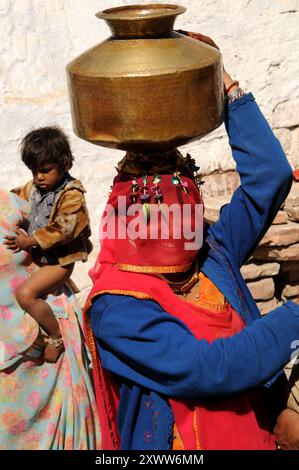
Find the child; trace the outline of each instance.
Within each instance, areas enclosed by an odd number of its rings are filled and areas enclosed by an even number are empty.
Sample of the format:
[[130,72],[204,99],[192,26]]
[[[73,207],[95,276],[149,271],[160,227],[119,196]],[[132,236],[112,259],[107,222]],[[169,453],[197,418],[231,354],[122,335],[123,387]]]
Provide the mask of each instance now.
[[90,233],[89,219],[84,196],[85,191],[80,181],[70,176],[68,172],[72,166],[73,158],[68,140],[62,131],[55,127],[46,127],[34,130],[26,135],[21,144],[21,152],[22,160],[28,168],[32,171],[33,179],[23,187],[11,190],[21,197],[29,201],[31,209],[28,227],[22,226],[27,229],[28,235],[19,227],[15,228],[16,236],[6,236],[5,245],[15,252],[30,249],[33,259],[40,269],[19,287],[16,292],[16,298],[22,308],[28,312],[40,325],[49,336],[48,343],[44,351],[44,357],[47,362],[56,362],[64,349],[63,341],[57,320],[48,304],[43,298],[68,281],[76,261],[86,261],[92,247],[91,243],[88,238]]

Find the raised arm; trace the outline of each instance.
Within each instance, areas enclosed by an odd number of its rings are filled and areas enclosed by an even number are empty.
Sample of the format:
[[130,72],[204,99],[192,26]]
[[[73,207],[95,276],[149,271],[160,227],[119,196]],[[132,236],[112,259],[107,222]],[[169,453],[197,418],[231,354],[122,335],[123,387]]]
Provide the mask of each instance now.
[[299,306],[291,302],[285,304],[230,338],[218,339],[209,344],[206,340],[197,340],[183,323],[163,311],[161,307],[153,301],[141,300],[130,297],[105,294],[95,301],[91,310],[91,325],[98,342],[103,367],[118,375],[159,393],[174,397],[195,398],[217,395],[224,395],[244,390],[263,383],[270,378],[288,362],[292,352],[291,343],[299,335]]
[[[241,184],[234,194],[230,203],[222,208],[219,221],[211,227],[210,232],[224,250],[226,250],[240,267],[248,259],[271,224],[275,216],[290,190],[292,178],[292,170],[279,142],[273,133],[251,94],[246,94],[227,105],[225,113],[225,124],[232,152],[240,178]],[[224,69],[223,77],[225,90],[227,90],[229,100],[240,95],[237,84]],[[206,43],[215,48],[220,49],[212,39],[199,33],[189,32],[179,30],[179,32]]]
[[222,208],[219,220],[211,227],[210,232],[222,247],[229,252],[236,262],[240,266],[248,259],[271,224],[277,212],[290,190],[292,178],[292,170],[279,143],[257,105],[252,94],[247,94],[228,105],[225,122],[233,157],[236,163],[236,168],[239,174],[241,183],[233,195],[230,203]]

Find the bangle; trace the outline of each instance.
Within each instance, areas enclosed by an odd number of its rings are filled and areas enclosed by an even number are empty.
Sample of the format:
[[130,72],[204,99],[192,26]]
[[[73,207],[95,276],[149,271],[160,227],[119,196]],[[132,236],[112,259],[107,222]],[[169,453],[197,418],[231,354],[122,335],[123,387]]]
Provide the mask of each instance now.
[[228,94],[232,87],[235,86],[239,86],[239,81],[237,80],[232,80],[227,83],[224,83],[224,86],[226,94]]
[[228,102],[231,103],[236,100],[242,97],[245,93],[239,86],[238,88],[231,93],[228,97]]

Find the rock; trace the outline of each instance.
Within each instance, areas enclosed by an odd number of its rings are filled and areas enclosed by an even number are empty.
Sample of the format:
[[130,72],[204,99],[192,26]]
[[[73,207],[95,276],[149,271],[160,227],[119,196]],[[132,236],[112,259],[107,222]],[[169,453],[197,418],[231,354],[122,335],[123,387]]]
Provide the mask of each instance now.
[[[290,129],[290,147],[288,152],[286,152],[287,157],[291,165],[296,168],[298,165],[298,158],[299,138],[299,125]],[[293,179],[296,181],[295,177]]]
[[204,199],[205,204],[209,198],[218,199],[225,198],[228,203],[231,197],[231,196],[239,185],[240,181],[238,173],[235,171],[230,171],[222,173],[213,173],[203,176],[204,183],[202,187],[202,192]]
[[299,243],[286,247],[280,247],[262,246],[257,248],[253,254],[252,258],[258,260],[263,260],[267,261],[271,260],[280,261],[295,261],[295,260],[299,261]]
[[231,196],[225,196],[219,197],[221,196],[217,196],[215,197],[208,197],[204,198],[204,216],[205,220],[209,223],[214,223],[218,220],[221,207],[226,204],[230,202]]
[[285,287],[282,292],[282,296],[286,298],[288,298],[293,297],[299,295],[299,282],[294,282],[296,283],[291,283],[285,286]]
[[297,207],[293,207],[285,208],[285,213],[289,219],[290,220],[295,222],[299,222],[299,206]]
[[295,303],[299,305],[299,296],[297,295],[298,296],[290,297],[285,298],[285,301],[293,301]]
[[277,128],[272,130],[280,142],[285,152],[287,156],[290,152],[292,144],[292,132],[290,129],[286,128]]
[[272,123],[274,128],[292,128],[298,126],[299,122],[298,112],[299,100],[294,99],[290,100],[284,101],[278,104],[275,108],[273,115],[273,119]]
[[245,280],[250,280],[254,279],[267,277],[274,276],[278,274],[280,270],[280,264],[278,263],[260,263],[256,262],[258,263],[252,263],[242,266],[241,271],[242,275]]
[[260,242],[259,246],[288,246],[299,242],[299,224],[294,222],[289,222],[284,225],[279,225],[271,226],[266,234]]
[[268,313],[283,304],[282,303],[282,302],[277,300],[276,298],[271,299],[271,300],[263,302],[257,302],[257,305],[259,309],[261,314],[264,315]]
[[273,298],[274,296],[275,289],[274,282],[272,278],[268,278],[260,280],[253,282],[246,283],[252,295],[255,300],[268,300]]
[[275,2],[274,2],[273,6],[275,10],[276,10],[280,13],[289,13],[293,12],[294,13],[298,11],[298,1],[296,0],[279,0]]
[[299,263],[297,263],[297,271],[282,272],[280,277],[289,283],[296,283],[296,281],[299,285]]
[[297,183],[294,183],[287,198],[286,198],[284,206],[284,210],[294,207],[299,206],[299,183],[295,182]]
[[279,210],[272,224],[275,225],[287,224],[288,220],[288,217],[285,211]]
[[281,263],[281,272],[297,271],[299,268],[299,263],[296,261],[288,261],[290,262],[285,262]]
[[[225,195],[227,196],[204,197],[204,216],[205,220],[209,223],[215,223],[219,219],[219,215],[221,207],[226,204],[230,202],[231,198],[231,195]],[[288,223],[288,217],[285,211],[280,210],[277,214],[273,222],[273,225],[280,225]]]

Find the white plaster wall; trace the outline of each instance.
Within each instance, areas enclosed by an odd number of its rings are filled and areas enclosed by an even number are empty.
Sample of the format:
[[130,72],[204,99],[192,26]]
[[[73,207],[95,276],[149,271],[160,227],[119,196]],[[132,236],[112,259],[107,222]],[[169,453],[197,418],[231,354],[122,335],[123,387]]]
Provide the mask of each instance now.
[[[94,16],[97,11],[114,6],[150,2],[141,0],[132,1],[64,0],[0,0],[0,137],[1,159],[0,186],[10,188],[25,182],[30,178],[30,173],[20,162],[18,147],[21,138],[30,130],[36,127],[55,124],[62,126],[70,138],[76,160],[72,174],[82,180],[88,190],[87,199],[93,227],[94,257],[98,248],[96,244],[99,218],[112,180],[115,164],[122,156],[122,152],[109,150],[89,144],[77,138],[72,131],[65,74],[65,65],[88,48],[108,37],[109,30],[105,23]],[[299,167],[299,0],[185,0],[177,1],[187,7],[187,12],[177,19],[176,26],[210,35],[221,48],[227,70],[240,80],[241,85],[247,90],[253,91],[262,109],[281,141],[292,165]],[[186,147],[197,159],[203,172],[232,169],[234,165],[227,143],[224,129],[222,127],[204,139]],[[76,268],[75,279],[82,289],[82,299],[90,286],[86,271],[93,262],[93,256],[89,262]]]

